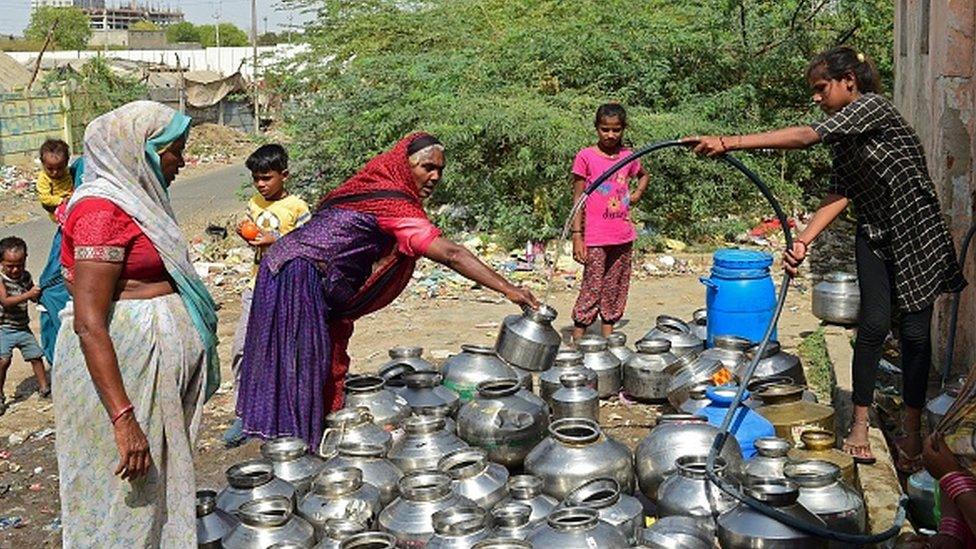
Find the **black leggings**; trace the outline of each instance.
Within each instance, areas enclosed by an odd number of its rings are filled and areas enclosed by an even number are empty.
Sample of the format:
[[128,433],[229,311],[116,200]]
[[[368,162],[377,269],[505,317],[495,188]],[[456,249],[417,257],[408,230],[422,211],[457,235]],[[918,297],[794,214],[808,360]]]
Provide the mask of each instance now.
[[[860,292],[860,310],[853,362],[853,401],[855,405],[868,406],[872,404],[878,365],[882,355],[883,345],[892,324],[894,275],[893,262],[883,260],[870,248],[868,238],[859,230],[856,235],[855,254]],[[921,409],[925,402],[932,351],[930,329],[933,308],[931,304],[918,312],[901,312],[900,339],[902,359],[903,399],[908,407]]]

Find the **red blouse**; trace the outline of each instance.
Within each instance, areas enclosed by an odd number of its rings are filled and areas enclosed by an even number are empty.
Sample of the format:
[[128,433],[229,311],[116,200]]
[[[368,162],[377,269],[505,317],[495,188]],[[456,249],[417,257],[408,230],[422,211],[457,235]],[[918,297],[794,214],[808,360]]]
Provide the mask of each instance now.
[[66,281],[73,281],[75,261],[98,261],[124,264],[120,279],[137,280],[151,282],[166,280],[168,274],[157,250],[131,217],[111,201],[101,198],[86,198],[73,207],[64,224],[61,251],[62,270]]

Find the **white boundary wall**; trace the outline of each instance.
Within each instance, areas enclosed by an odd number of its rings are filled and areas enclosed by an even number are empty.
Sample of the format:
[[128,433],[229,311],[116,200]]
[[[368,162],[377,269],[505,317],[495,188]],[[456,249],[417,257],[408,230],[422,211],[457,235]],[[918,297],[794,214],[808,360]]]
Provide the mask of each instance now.
[[[70,60],[75,59],[87,59],[100,56],[155,63],[161,63],[174,67],[180,66],[189,70],[211,70],[228,76],[239,70],[245,77],[250,78],[253,73],[252,59],[253,51],[251,47],[223,47],[215,48],[180,50],[119,50],[53,51],[45,52],[44,59]],[[305,45],[297,44],[258,47],[258,67],[286,58],[304,49]],[[39,52],[6,52],[21,64],[36,58]]]

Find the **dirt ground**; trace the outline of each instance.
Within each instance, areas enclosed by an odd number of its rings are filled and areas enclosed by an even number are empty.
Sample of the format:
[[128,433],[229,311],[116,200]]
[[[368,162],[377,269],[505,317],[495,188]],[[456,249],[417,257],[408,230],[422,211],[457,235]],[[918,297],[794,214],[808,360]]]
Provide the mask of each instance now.
[[[17,395],[15,403],[0,420],[0,547],[59,546],[60,538],[58,483],[51,402],[37,397],[29,367],[17,358],[12,368],[6,386],[7,395]],[[492,343],[497,335],[499,321],[518,310],[489,291],[471,290],[458,299],[427,299],[408,288],[403,297],[387,308],[357,323],[350,350],[354,372],[373,371],[386,360],[388,348],[400,344],[421,345],[427,358],[457,352],[462,343]],[[650,328],[656,315],[665,313],[687,318],[704,302],[704,290],[697,277],[707,271],[708,256],[687,256],[694,273],[633,280],[627,314],[620,326],[632,344]],[[222,488],[225,468],[244,459],[259,455],[259,442],[253,441],[233,450],[224,449],[219,437],[232,420],[233,400],[227,382],[206,406],[195,459],[199,488]],[[646,433],[660,411],[646,405],[625,405],[613,399],[602,406],[602,422],[609,433],[633,447]],[[818,326],[810,311],[810,294],[802,285],[792,293],[778,329],[785,349],[794,349],[804,334]],[[232,294],[221,302],[219,335],[224,379],[229,379],[229,347],[240,308]],[[571,288],[555,292],[552,301],[561,315],[556,322],[565,334],[569,330],[569,312],[576,294]],[[15,527],[7,526],[14,516],[22,521]]]

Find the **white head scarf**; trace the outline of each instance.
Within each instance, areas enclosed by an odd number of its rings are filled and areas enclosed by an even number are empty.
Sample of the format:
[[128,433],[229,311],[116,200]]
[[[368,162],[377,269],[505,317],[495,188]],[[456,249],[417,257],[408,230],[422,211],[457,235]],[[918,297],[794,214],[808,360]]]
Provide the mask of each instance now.
[[219,385],[219,360],[216,353],[216,315],[214,302],[192,265],[185,237],[177,223],[170,201],[166,182],[160,169],[158,153],[173,142],[187,135],[190,119],[166,105],[149,101],[136,101],[115,109],[93,120],[86,129],[84,139],[85,168],[82,186],[73,194],[68,206],[69,210],[84,198],[97,197],[111,201],[132,218],[156,248],[169,274],[173,279],[207,351],[208,357],[207,396],[213,395]]

